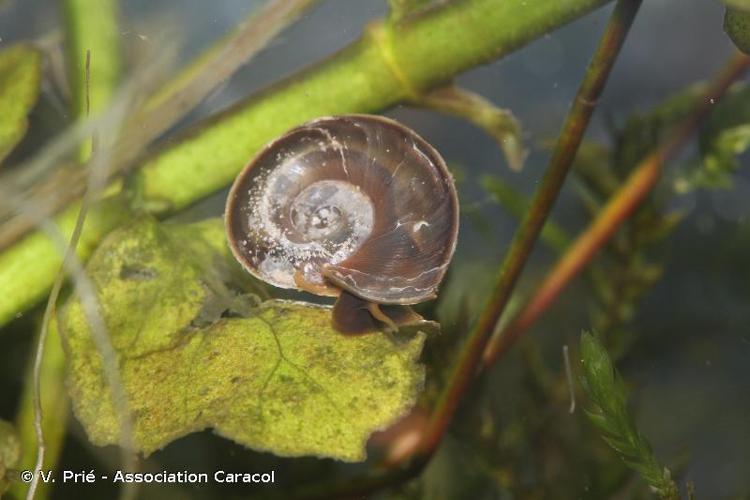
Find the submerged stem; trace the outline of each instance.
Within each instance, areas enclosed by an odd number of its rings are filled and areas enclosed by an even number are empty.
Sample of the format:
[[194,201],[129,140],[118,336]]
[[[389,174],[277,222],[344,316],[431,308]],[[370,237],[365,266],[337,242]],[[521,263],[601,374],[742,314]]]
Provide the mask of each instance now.
[[440,443],[462,398],[476,373],[480,359],[490,337],[506,306],[512,291],[524,267],[564,182],[605,84],[640,6],[642,0],[619,0],[616,5],[568,114],[549,165],[524,219],[516,233],[499,272],[495,286],[488,303],[470,334],[450,377],[448,385],[442,393],[422,441],[419,453],[422,457],[429,457]]
[[714,104],[743,73],[750,68],[750,57],[738,54],[728,64],[699,100],[696,107],[688,118],[662,146],[644,158],[632,172],[626,181],[610,199],[587,229],[570,246],[534,294],[532,298],[501,332],[493,337],[483,356],[482,368],[487,368],[508,350],[536,321],[555,301],[566,286],[593,258],[600,249],[612,238],[624,221],[628,219],[651,191],[659,178],[665,162],[674,156],[685,143],[705,115],[713,108]]

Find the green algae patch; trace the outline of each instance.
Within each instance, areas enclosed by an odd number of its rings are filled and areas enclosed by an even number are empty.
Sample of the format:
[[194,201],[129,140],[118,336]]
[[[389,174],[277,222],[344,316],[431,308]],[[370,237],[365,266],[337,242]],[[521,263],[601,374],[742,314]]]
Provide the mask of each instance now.
[[[383,333],[346,337],[331,328],[331,308],[278,300],[260,301],[255,294],[240,294],[230,282],[239,271],[225,246],[221,221],[213,220],[195,224],[167,225],[146,219],[110,234],[92,256],[86,269],[97,291],[102,316],[117,359],[117,367],[131,417],[134,446],[146,455],[189,433],[208,428],[244,446],[285,456],[318,456],[350,461],[365,460],[365,444],[371,433],[395,421],[412,406],[424,382],[424,368],[418,361],[426,335],[418,331],[405,335],[397,341]],[[75,412],[94,444],[103,445],[121,443],[120,420],[102,361],[80,301],[74,300],[65,308],[61,323],[69,363],[68,385]]]

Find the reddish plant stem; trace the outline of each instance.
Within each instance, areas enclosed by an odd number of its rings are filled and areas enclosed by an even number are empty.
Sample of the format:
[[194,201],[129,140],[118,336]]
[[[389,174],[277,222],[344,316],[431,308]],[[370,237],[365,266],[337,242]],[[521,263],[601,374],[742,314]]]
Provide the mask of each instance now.
[[504,309],[562,186],[618,54],[641,4],[641,0],[619,0],[616,5],[597,49],[590,63],[565,122],[549,165],[527,213],[513,240],[509,251],[505,258],[489,301],[471,332],[452,372],[447,386],[443,392],[431,417],[417,453],[417,457],[430,457],[442,440],[462,399],[477,372],[477,368],[488,341]]
[[554,302],[568,283],[591,261],[598,251],[612,238],[624,221],[628,219],[651,191],[659,178],[665,163],[677,153],[690,137],[700,122],[709,112],[717,101],[728,89],[750,66],[750,57],[741,54],[734,57],[701,97],[691,115],[670,137],[664,144],[642,160],[621,187],[606,204],[589,227],[576,240],[561,258],[528,303],[508,324],[502,331],[492,337],[483,355],[481,369],[488,368],[514,344]]

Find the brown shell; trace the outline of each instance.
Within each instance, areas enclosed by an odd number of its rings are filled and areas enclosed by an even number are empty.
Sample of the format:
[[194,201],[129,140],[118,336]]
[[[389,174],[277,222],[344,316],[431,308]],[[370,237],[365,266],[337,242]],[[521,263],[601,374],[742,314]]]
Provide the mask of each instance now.
[[303,289],[321,295],[337,296],[342,288],[367,301],[388,304],[412,304],[433,298],[455,249],[458,227],[458,203],[453,180],[438,152],[415,132],[392,120],[375,115],[349,115],[317,119],[295,128],[265,147],[237,177],[227,200],[225,220],[230,246],[236,258],[251,274],[278,287]]

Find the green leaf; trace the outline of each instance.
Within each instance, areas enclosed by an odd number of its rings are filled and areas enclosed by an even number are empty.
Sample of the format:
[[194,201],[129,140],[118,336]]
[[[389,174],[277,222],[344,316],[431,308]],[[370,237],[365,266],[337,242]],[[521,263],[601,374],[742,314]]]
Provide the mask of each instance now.
[[9,470],[15,467],[20,457],[21,452],[19,439],[13,426],[4,420],[0,420],[0,497],[6,491],[10,483]]
[[747,2],[743,2],[741,7],[727,7],[725,14],[724,24],[724,28],[727,34],[733,42],[742,52],[750,54],[750,10],[747,9]]
[[702,128],[700,136],[701,162],[686,170],[675,180],[675,187],[678,193],[684,193],[699,188],[730,188],[733,184],[733,174],[741,167],[738,157],[750,149],[750,85],[738,85],[733,88],[714,108],[709,118]]
[[[424,370],[418,361],[425,335],[418,332],[398,342],[382,334],[346,336],[332,330],[330,308],[273,300],[258,305],[255,300],[243,300],[225,285],[228,276],[242,272],[235,266],[225,246],[222,221],[212,220],[196,224],[167,226],[147,219],[110,234],[91,258],[86,268],[99,293],[101,308],[118,360],[122,383],[133,415],[134,441],[138,450],[148,454],[189,433],[208,428],[245,446],[286,456],[315,455],[356,462],[365,458],[365,443],[372,432],[390,424],[410,408],[423,384]],[[69,361],[69,386],[75,412],[93,442],[102,445],[120,442],[118,420],[99,356],[79,302],[73,301],[66,310],[62,324]]]
[[40,87],[41,59],[38,51],[26,45],[16,45],[0,51],[0,108],[2,112],[0,116],[0,163],[24,136],[28,126],[27,116],[37,100]]
[[668,469],[660,464],[652,451],[648,442],[637,428],[627,408],[627,397],[624,383],[615,369],[605,348],[595,335],[584,332],[581,337],[580,348],[583,372],[583,386],[590,400],[590,406],[586,411],[587,416],[600,431],[605,442],[619,454],[624,463],[639,473],[654,491],[664,500],[675,500],[679,498],[677,488]]

